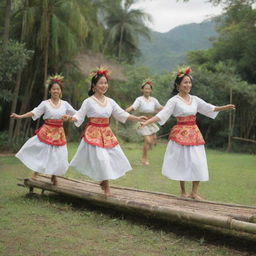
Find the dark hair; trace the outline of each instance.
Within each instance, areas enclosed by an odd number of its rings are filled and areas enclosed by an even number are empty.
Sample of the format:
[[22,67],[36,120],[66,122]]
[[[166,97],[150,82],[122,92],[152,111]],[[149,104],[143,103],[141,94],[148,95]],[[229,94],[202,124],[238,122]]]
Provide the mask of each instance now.
[[52,87],[54,84],[58,84],[62,92],[63,88],[63,87],[61,83],[55,81],[51,81],[48,86],[48,93],[50,96],[50,91]]
[[148,85],[152,88],[150,89],[153,89],[152,85],[148,83],[144,83],[141,87],[142,90],[146,85]]
[[88,92],[88,96],[92,96],[95,92],[93,90],[94,87],[100,79],[101,77],[105,77],[107,80],[108,82],[108,78],[103,74],[97,74],[93,76],[91,80],[91,84],[90,88]]
[[177,75],[176,78],[174,82],[174,87],[172,91],[172,96],[176,95],[177,93],[178,95],[177,85],[179,85],[186,76],[190,78],[190,79],[192,83],[192,77],[188,74],[184,74],[184,75],[180,77]]

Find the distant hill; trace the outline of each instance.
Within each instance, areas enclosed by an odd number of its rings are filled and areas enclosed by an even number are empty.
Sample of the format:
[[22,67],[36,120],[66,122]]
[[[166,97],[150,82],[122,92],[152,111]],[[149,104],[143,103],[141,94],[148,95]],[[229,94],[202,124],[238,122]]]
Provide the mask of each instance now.
[[198,24],[197,23],[193,23],[176,27],[168,32],[163,33],[152,31],[151,37],[151,41],[143,39],[140,40],[140,48],[142,55],[136,62],[137,65],[144,65],[149,67],[155,73],[160,73],[165,70],[172,70],[176,65],[181,64],[185,64],[185,60],[187,52],[192,50],[196,50],[207,49],[211,47],[211,43],[209,39],[217,35],[215,28],[215,21],[209,20]]

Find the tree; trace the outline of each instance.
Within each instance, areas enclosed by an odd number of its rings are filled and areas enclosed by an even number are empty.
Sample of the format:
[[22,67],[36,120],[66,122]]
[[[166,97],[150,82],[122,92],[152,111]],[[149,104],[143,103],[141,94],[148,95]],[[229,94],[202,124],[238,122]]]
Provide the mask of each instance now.
[[12,2],[12,0],[6,0],[5,13],[4,28],[4,32],[3,39],[4,45],[6,45],[9,39],[10,29],[11,12]]
[[138,9],[133,9],[132,6],[135,2],[134,0],[125,0],[124,2],[120,0],[116,0],[110,5],[112,6],[106,5],[106,15],[105,20],[107,28],[107,39],[106,43],[111,53],[118,58],[119,61],[124,61],[133,62],[135,56],[139,55],[139,47],[138,49],[139,37],[142,36],[150,39],[150,32],[149,28],[145,24],[145,22],[151,22],[151,16],[142,11]]
[[234,4],[228,8],[224,16],[220,20],[220,24],[218,29],[219,37],[215,40],[213,49],[214,49],[212,57],[216,60],[231,61],[235,64],[236,68],[236,72],[240,74],[243,79],[250,83],[256,83],[256,73],[255,69],[256,61],[256,54],[255,50],[256,46],[256,30],[255,26],[256,20],[256,10],[250,5],[242,3]]
[[[34,50],[34,56],[26,69],[18,73],[11,110],[12,112],[16,112],[16,106],[19,106],[20,111],[26,111],[31,101],[31,96],[33,92],[33,87],[38,84],[43,86],[38,87],[36,98],[40,97],[40,93],[44,90],[44,99],[46,95],[45,83],[49,73],[62,72],[65,70],[65,65],[72,62],[72,60],[83,47],[89,34],[93,36],[97,14],[97,10],[89,0],[26,0],[22,0],[17,2],[14,18],[13,26],[14,36],[18,39],[26,44],[29,48]],[[21,126],[21,122],[26,123],[28,120],[20,120],[16,121],[16,127],[14,127],[14,120],[10,120],[9,133],[11,138],[15,135],[20,134],[20,127],[25,129],[25,125]],[[21,105],[17,104],[17,99],[23,97]],[[22,89],[20,95],[20,85]]]

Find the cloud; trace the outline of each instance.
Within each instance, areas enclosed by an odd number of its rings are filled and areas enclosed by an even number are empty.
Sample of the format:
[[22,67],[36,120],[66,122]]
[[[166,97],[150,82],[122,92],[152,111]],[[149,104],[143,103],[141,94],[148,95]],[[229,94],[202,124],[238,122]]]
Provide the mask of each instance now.
[[205,0],[190,0],[189,2],[185,3],[181,1],[176,3],[176,0],[139,0],[134,6],[134,8],[139,8],[148,13],[152,15],[153,19],[153,24],[148,24],[153,30],[161,32],[166,32],[175,27],[184,24],[192,23],[194,22],[198,23],[204,20],[222,13],[222,9],[220,6],[216,7],[213,6]]

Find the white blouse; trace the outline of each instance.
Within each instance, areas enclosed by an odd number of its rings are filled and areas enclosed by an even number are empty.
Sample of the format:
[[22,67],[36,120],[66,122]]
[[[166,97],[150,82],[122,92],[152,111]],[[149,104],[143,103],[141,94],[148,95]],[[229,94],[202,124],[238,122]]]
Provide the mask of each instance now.
[[159,124],[162,125],[169,119],[171,115],[175,116],[175,117],[179,116],[183,116],[196,115],[197,112],[206,116],[214,119],[217,115],[219,113],[214,111],[215,107],[214,105],[208,103],[196,96],[190,95],[191,99],[191,104],[186,103],[177,95],[175,95],[167,101],[166,105],[164,107],[156,116],[160,119]]
[[61,100],[60,106],[57,108],[56,108],[51,105],[49,100],[44,100],[35,108],[31,111],[34,115],[32,117],[33,120],[37,120],[39,118],[43,115],[43,119],[61,119],[63,115],[67,114],[69,115],[73,115],[77,112],[76,111],[67,101]]
[[136,99],[132,105],[132,106],[134,110],[137,110],[143,113],[152,113],[156,112],[156,110],[160,109],[162,107],[161,105],[156,98],[152,97],[149,97],[148,101],[145,97],[141,96],[137,98]]
[[112,116],[117,120],[123,123],[125,123],[130,114],[122,109],[113,99],[107,97],[106,101],[107,100],[106,106],[102,106],[98,103],[91,97],[87,98],[83,102],[81,107],[73,117],[77,119],[78,120],[74,123],[78,128],[84,121],[86,116],[90,118],[91,117],[105,118],[109,118]]

